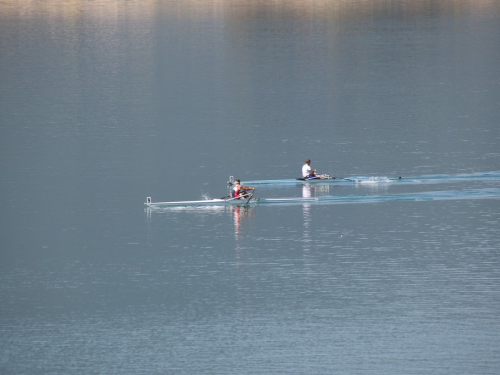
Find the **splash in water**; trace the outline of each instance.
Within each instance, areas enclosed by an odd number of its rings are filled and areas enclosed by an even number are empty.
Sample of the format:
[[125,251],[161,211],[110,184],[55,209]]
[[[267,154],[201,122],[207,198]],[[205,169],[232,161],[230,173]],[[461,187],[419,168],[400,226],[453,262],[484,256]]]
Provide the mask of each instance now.
[[369,177],[368,179],[364,180],[358,180],[355,182],[362,184],[368,184],[387,183],[393,181],[387,177],[383,176],[384,177],[373,176],[375,177]]

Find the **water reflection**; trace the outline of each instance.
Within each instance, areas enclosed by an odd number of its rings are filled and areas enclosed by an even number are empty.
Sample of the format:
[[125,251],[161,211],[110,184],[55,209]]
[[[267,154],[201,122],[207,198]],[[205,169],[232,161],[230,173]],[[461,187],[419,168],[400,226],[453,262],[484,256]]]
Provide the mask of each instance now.
[[249,218],[253,218],[255,215],[255,211],[254,207],[246,206],[230,206],[229,209],[233,216],[234,230],[235,241],[236,243],[235,247],[237,254],[237,258],[240,259],[241,244],[242,230],[242,224]]
[[302,190],[302,197],[305,198],[309,198],[318,196],[327,195],[330,193],[330,185],[328,184],[318,184],[314,185],[310,184],[304,184]]
[[[304,251],[310,251],[311,237],[311,204],[305,202],[302,207],[303,207],[303,235]],[[310,198],[316,195],[315,190],[318,186],[313,186],[309,184],[304,184],[302,190],[302,198]]]
[[364,194],[365,193],[369,192],[373,193],[377,192],[378,193],[388,192],[390,186],[391,186],[390,182],[381,182],[377,180],[368,180],[366,181],[362,181],[353,185],[354,189],[357,190],[363,189]]
[[302,197],[305,198],[310,198],[312,195],[312,187],[307,185],[303,185],[302,192]]
[[[303,235],[304,251],[309,251],[311,247],[313,241],[311,233],[312,227],[311,203],[302,203],[303,215]],[[330,184],[319,184],[315,185],[311,184],[304,184],[302,187],[302,198],[311,198],[319,196],[327,196],[330,192]]]
[[[149,207],[144,209],[147,219],[147,225],[148,223],[147,234],[149,240],[153,237],[153,217],[161,215],[188,213],[199,217],[202,219],[207,216],[220,215],[227,218],[232,218],[233,224],[233,230],[235,242],[235,247],[238,260],[240,257],[240,252],[242,248],[243,234],[243,229],[246,224],[255,217],[255,206],[195,206],[191,207],[187,206],[179,206],[175,207],[162,207],[155,208]],[[179,220],[180,216],[175,215],[171,218],[177,222]]]

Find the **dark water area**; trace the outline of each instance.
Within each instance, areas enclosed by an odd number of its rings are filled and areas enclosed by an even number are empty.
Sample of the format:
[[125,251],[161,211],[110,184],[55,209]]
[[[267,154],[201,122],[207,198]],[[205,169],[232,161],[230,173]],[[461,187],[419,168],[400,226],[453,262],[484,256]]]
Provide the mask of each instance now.
[[[37,1],[0,2],[0,374],[236,374],[393,374],[498,374],[500,336],[499,252],[500,90],[500,5],[495,1],[250,1]],[[373,183],[255,186],[259,198],[319,197],[315,203],[149,209],[143,205],[149,195],[155,201],[194,200],[226,196],[228,176],[249,180],[298,178],[306,157],[319,172],[337,176],[366,176]],[[395,183],[384,182],[385,177],[407,177]]]

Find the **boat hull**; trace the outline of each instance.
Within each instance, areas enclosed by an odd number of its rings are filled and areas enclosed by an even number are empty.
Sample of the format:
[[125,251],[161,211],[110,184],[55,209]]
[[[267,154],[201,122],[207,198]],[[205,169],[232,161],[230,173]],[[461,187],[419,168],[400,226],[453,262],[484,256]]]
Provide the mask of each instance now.
[[166,202],[152,202],[148,200],[145,204],[146,206],[154,208],[155,207],[164,207],[187,206],[227,206],[225,205],[234,206],[239,206],[252,204],[258,201],[258,199],[228,199],[216,199],[208,200],[188,201]]
[[281,179],[259,180],[253,180],[245,181],[244,183],[249,186],[256,185],[271,185],[304,184],[341,184],[364,183],[380,183],[394,181],[399,181],[403,178],[399,177],[398,178],[376,177],[351,177],[347,178],[335,177],[331,177],[329,178],[305,179],[301,178],[289,179]]
[[316,197],[308,197],[302,198],[253,198],[249,200],[247,199],[216,199],[210,200],[188,201],[166,202],[146,202],[145,205],[150,208],[186,207],[234,206],[245,206],[267,204],[286,204],[309,203],[315,203],[320,200]]

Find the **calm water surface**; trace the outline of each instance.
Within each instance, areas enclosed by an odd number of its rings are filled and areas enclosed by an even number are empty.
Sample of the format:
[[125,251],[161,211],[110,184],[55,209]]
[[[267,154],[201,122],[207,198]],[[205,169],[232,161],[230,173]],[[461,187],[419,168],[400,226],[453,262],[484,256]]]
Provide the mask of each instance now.
[[[500,367],[500,224],[500,46],[500,5],[495,1],[301,1],[248,2],[230,1],[10,1],[0,3],[0,374],[454,374],[497,374]],[[228,176],[249,180],[297,177],[306,157],[319,172],[340,176],[411,176],[411,181],[398,183],[258,186],[259,197],[321,197],[321,203],[149,210],[142,204],[149,195],[156,201],[193,200],[226,196]]]

